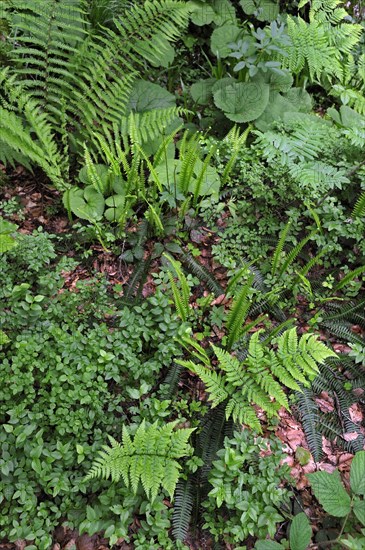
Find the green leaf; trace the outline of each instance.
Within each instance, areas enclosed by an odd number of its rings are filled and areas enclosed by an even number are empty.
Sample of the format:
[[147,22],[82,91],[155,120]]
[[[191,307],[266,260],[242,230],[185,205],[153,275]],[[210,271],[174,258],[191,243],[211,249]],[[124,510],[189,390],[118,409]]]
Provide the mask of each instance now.
[[260,78],[248,82],[243,83],[234,81],[231,85],[224,86],[214,92],[214,101],[216,106],[221,109],[230,120],[241,123],[251,121],[256,119],[264,112],[269,100],[269,92],[270,86]]
[[204,105],[208,104],[212,97],[212,89],[214,85],[217,81],[215,78],[209,78],[207,79],[203,79],[196,82],[191,86],[190,91],[192,98],[196,103],[200,105]]
[[255,547],[256,550],[282,550],[286,548],[281,544],[274,541],[268,540],[260,540],[262,541],[257,541]]
[[87,186],[84,190],[74,187],[66,191],[63,198],[64,204],[69,204],[72,212],[78,217],[90,221],[97,221],[101,219],[104,211],[104,199],[102,195],[91,186]]
[[19,226],[6,220],[0,216],[0,234],[9,234],[15,232],[18,227]]
[[337,517],[344,517],[351,511],[351,501],[350,497],[342,485],[339,472],[336,470],[331,474],[324,471],[316,472],[308,475],[312,488],[314,494],[327,513]]
[[304,448],[299,446],[296,450],[295,455],[296,459],[302,467],[308,464],[311,458],[311,452]]
[[[109,176],[108,171],[108,167],[103,164],[93,164],[93,168],[98,176],[105,186],[106,189],[107,183]],[[79,175],[78,177],[80,182],[84,183],[86,185],[92,185],[92,180],[89,173],[87,166],[85,166],[79,171]]]
[[361,524],[365,526],[365,500],[358,497],[355,497],[353,505],[353,511],[358,520],[362,523]]
[[240,0],[240,4],[242,8],[247,15],[254,15],[260,21],[274,21],[277,17],[279,13],[279,8],[278,3],[272,0]]
[[237,41],[241,32],[240,28],[235,25],[226,24],[222,26],[215,29],[214,30],[211,36],[211,50],[213,54],[221,59],[228,57],[232,50],[228,45]]
[[291,524],[290,531],[290,546],[291,550],[306,550],[310,543],[312,534],[312,530],[308,519],[305,513],[301,512],[295,516]]
[[351,488],[354,493],[358,495],[365,495],[365,451],[360,451],[355,454],[351,465],[350,478],[350,482]]
[[128,108],[128,112],[132,111],[141,112],[157,109],[162,109],[175,106],[176,101],[175,96],[159,85],[145,80],[139,80],[135,82],[130,98]]

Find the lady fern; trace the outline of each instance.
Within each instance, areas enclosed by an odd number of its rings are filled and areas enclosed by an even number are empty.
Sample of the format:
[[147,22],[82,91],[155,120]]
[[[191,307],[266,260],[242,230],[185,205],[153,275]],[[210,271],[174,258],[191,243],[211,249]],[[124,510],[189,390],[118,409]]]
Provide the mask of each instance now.
[[195,429],[181,429],[174,431],[178,421],[168,423],[161,427],[156,422],[147,427],[144,420],[138,428],[133,439],[127,428],[123,425],[122,444],[119,443],[109,435],[111,446],[104,446],[95,460],[87,476],[86,481],[97,477],[106,479],[110,478],[114,483],[122,479],[126,486],[131,488],[136,495],[140,481],[148,498],[152,501],[156,498],[159,490],[165,489],[172,500],[179,477],[179,471],[181,467],[178,460],[192,453],[192,449],[188,443],[188,439]]
[[235,422],[244,423],[256,431],[261,432],[261,427],[254,406],[258,405],[270,416],[275,416],[280,407],[289,408],[288,400],[282,386],[298,391],[302,391],[300,383],[309,388],[310,382],[318,372],[318,367],[327,357],[337,357],[335,353],[328,348],[314,335],[308,334],[304,335],[298,340],[296,329],[292,328],[283,332],[275,341],[277,347],[277,351],[259,341],[261,331],[255,332],[251,337],[248,347],[248,352],[244,360],[240,361],[228,352],[212,345],[214,352],[218,359],[218,369],[206,364],[197,364],[193,361],[178,360],[177,362],[199,376],[206,386],[213,408],[224,402],[226,419],[231,417]]
[[[12,54],[13,66],[9,69],[11,86],[20,87],[25,98],[22,106],[9,95],[7,108],[23,115],[28,101],[32,101],[33,111],[41,113],[49,126],[48,135],[55,133],[49,145],[56,150],[59,146],[56,137],[60,127],[68,128],[68,139],[73,150],[82,155],[85,141],[92,157],[98,154],[99,144],[93,138],[95,130],[108,141],[126,131],[127,107],[133,84],[150,54],[163,56],[168,44],[177,38],[182,29],[187,25],[191,8],[187,3],[173,0],[156,0],[124,6],[123,12],[114,19],[112,28],[92,28],[87,16],[88,6],[86,0],[77,0],[71,3],[54,0],[43,0],[41,14],[38,0],[21,1],[13,0],[2,8],[12,30],[7,39],[13,47]],[[171,111],[154,116],[144,117],[145,130],[140,130],[142,135],[155,134],[154,126],[162,127],[165,115],[167,123],[171,120]],[[48,161],[48,150],[41,156],[29,148],[24,148],[31,162],[44,168]],[[35,116],[32,121],[28,114],[29,132],[36,132],[41,140],[45,130],[41,117]],[[17,150],[22,149],[22,139],[17,139],[7,130],[1,139]],[[142,45],[148,41],[149,45],[148,55]],[[58,174],[52,178],[61,187]]]

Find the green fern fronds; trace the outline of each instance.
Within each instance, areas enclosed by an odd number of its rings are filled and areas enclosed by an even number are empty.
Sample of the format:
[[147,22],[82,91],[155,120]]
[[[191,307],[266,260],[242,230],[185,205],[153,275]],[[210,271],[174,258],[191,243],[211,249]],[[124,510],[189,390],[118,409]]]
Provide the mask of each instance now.
[[310,3],[309,17],[311,21],[316,20],[322,22],[328,22],[332,24],[336,24],[344,19],[348,15],[346,10],[342,6],[343,2],[339,0],[301,0],[298,5],[298,9],[303,8],[306,4]]
[[244,132],[240,136],[240,131],[235,125],[232,128],[224,139],[224,141],[228,142],[231,146],[231,155],[226,165],[222,175],[221,180],[222,186],[226,183],[234,167],[238,157],[247,140],[247,138],[252,129],[252,125],[249,125]]
[[95,460],[85,480],[96,478],[110,479],[114,482],[118,482],[121,478],[127,487],[131,487],[133,494],[137,493],[139,483],[141,483],[148,498],[153,501],[161,489],[165,489],[172,500],[179,477],[181,467],[178,460],[191,454],[192,450],[188,440],[195,428],[174,430],[179,421],[169,422],[160,428],[156,422],[148,427],[144,420],[138,428],[133,439],[127,428],[123,425],[122,443],[119,443],[109,435],[111,446],[104,446]]
[[194,501],[193,502],[194,494],[191,479],[183,482],[178,482],[175,492],[172,522],[173,529],[172,530],[173,537],[177,540],[184,541],[187,535],[191,519]]
[[238,293],[231,306],[227,318],[226,325],[225,325],[227,332],[227,349],[231,350],[234,344],[239,338],[243,329],[243,323],[245,322],[251,303],[251,299],[249,295],[252,288],[252,284],[254,279],[254,275],[251,275],[246,283]]
[[179,280],[181,288],[181,292],[178,288],[174,280],[173,274],[169,270],[168,273],[170,282],[175,304],[176,310],[181,319],[185,322],[187,320],[190,310],[189,304],[190,298],[190,290],[189,285],[187,279],[180,266],[178,262],[172,258],[169,254],[163,252],[163,255],[169,262],[172,265]]
[[365,191],[364,191],[357,200],[352,213],[351,216],[352,218],[365,216]]
[[341,80],[342,74],[342,68],[338,58],[338,54],[333,46],[330,46],[324,26],[316,20],[307,23],[299,16],[295,18],[289,15],[287,19],[288,33],[291,40],[291,45],[285,48],[289,57],[282,57],[282,64],[284,68],[288,68],[292,73],[297,74],[301,73],[304,69],[308,68],[309,75],[311,80],[320,79],[323,71],[327,74],[335,75]]
[[299,384],[309,387],[311,379],[318,373],[318,364],[322,363],[327,357],[337,357],[335,353],[329,349],[313,335],[308,334],[304,335],[298,340],[296,329],[294,328],[285,331],[272,342],[277,344],[277,353],[259,339],[261,331],[255,332],[250,339],[248,347],[248,352],[242,362],[228,352],[212,345],[214,351],[218,359],[219,371],[208,365],[197,364],[192,361],[178,360],[177,362],[198,375],[205,385],[213,408],[221,404],[225,404],[226,419],[232,418],[234,422],[244,423],[256,431],[261,432],[260,422],[257,417],[254,405],[258,405],[270,416],[276,416],[280,407],[289,408],[288,400],[282,386],[298,391],[302,391]]
[[217,297],[224,294],[224,289],[215,278],[214,275],[195,259],[190,253],[186,253],[182,251],[180,254],[182,262],[185,264],[189,271],[198,277],[198,279],[206,284],[210,291],[212,291],[215,295]]
[[280,235],[280,237],[276,247],[272,258],[271,267],[271,273],[273,276],[276,274],[281,257],[283,252],[284,244],[285,244],[288,233],[291,226],[291,220],[289,220],[289,221],[285,226]]
[[320,461],[323,455],[322,442],[322,436],[318,428],[319,422],[319,409],[314,399],[314,395],[310,388],[302,388],[302,390],[296,394],[301,421],[304,429],[309,448],[316,462]]

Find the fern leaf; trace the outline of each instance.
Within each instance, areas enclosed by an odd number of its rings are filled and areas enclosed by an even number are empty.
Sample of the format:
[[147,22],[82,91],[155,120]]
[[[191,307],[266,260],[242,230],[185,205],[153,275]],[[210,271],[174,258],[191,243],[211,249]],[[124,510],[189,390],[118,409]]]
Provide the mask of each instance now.
[[141,483],[148,498],[152,501],[156,498],[159,489],[164,488],[172,499],[175,488],[178,481],[180,466],[176,460],[192,453],[188,440],[194,429],[182,429],[174,431],[177,421],[169,423],[162,427],[157,426],[157,422],[149,426],[143,421],[138,428],[133,441],[125,425],[123,429],[123,441],[121,445],[109,436],[111,447],[104,447],[95,460],[85,480],[97,477],[110,478],[116,482],[122,477],[127,487],[131,486],[133,493],[137,493],[139,483]]
[[297,393],[298,406],[301,417],[302,424],[304,429],[309,448],[316,462],[320,461],[323,454],[322,445],[322,436],[318,429],[319,418],[318,411],[318,407],[314,400],[314,396],[311,390],[303,388],[301,393]]
[[361,217],[365,216],[365,191],[364,191],[357,200],[352,213],[351,216],[352,218]]
[[291,226],[291,221],[290,219],[288,223],[287,223],[282,231],[278,242],[273,255],[272,260],[271,274],[274,276],[276,274],[277,270],[282,254],[285,242],[286,242],[287,235]]
[[193,490],[191,480],[186,480],[188,481],[178,483],[175,491],[174,500],[174,507],[172,521],[173,528],[172,533],[175,539],[183,541],[187,535],[191,518],[193,506]]
[[228,336],[227,339],[227,349],[230,350],[235,342],[239,339],[243,324],[245,320],[251,304],[249,295],[254,277],[252,274],[246,284],[242,288],[236,298],[233,302],[227,317],[226,326]]
[[190,294],[190,289],[185,275],[177,262],[167,253],[163,253],[163,255],[170,263],[173,267],[179,280],[181,287],[181,294],[176,285],[172,275],[170,271],[168,272],[174,298],[175,304],[176,309],[179,315],[184,322],[186,321],[190,310],[189,306]]

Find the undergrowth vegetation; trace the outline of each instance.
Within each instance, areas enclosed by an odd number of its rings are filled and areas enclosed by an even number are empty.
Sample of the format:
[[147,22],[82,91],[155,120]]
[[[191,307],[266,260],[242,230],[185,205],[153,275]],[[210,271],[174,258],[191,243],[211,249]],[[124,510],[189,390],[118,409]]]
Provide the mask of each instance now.
[[[280,2],[273,0],[65,0],[6,0],[0,9],[0,275],[0,397],[0,540],[28,550],[68,549],[81,533],[113,548],[159,549],[220,548],[259,550],[324,548],[361,550],[365,535],[364,499],[365,269],[365,28],[363,3],[326,0]],[[302,435],[302,445],[291,443],[291,425]],[[354,456],[351,467],[337,469],[349,454]],[[67,536],[60,545],[56,533],[60,527]]]

